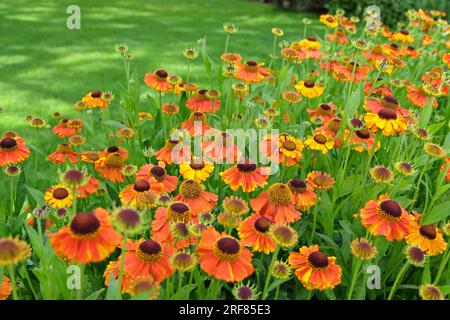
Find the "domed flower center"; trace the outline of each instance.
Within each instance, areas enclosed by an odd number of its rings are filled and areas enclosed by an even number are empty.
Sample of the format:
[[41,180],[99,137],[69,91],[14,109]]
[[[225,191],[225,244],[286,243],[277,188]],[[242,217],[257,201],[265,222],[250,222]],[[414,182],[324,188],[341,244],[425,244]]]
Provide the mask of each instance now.
[[128,228],[132,228],[138,226],[140,222],[140,216],[135,210],[129,209],[122,209],[118,214],[119,219],[121,223],[125,225]]
[[247,65],[253,67],[257,66],[257,62],[253,61],[254,60],[250,60],[246,62]]
[[91,92],[91,97],[96,98],[97,98],[101,97],[101,93],[102,94],[100,90],[95,90]]
[[359,64],[352,61],[353,62],[349,62],[346,66],[347,70],[351,72],[353,72],[354,69],[355,71],[358,70],[359,66]]
[[404,35],[409,35],[409,34],[408,30],[404,29],[403,29],[399,32]]
[[394,43],[391,43],[390,46],[392,49],[397,50],[398,49],[398,45]]
[[68,144],[60,144],[59,146],[58,144],[57,151],[58,153],[67,154],[72,152],[73,151],[72,147]]
[[422,225],[419,229],[420,234],[427,238],[431,240],[433,240],[437,237],[437,233],[436,229],[434,225],[424,225],[423,227]]
[[310,80],[306,80],[305,82],[304,80],[304,86],[308,88],[313,88],[315,84],[314,81]]
[[314,42],[318,40],[313,36],[310,36],[306,38],[308,39],[306,40]]
[[90,235],[94,234],[100,227],[100,222],[97,217],[93,214],[88,212],[81,212],[74,217],[70,225],[70,229],[74,234],[83,236]]
[[123,160],[119,153],[112,153],[114,154],[110,154],[106,159],[105,164],[107,167],[118,168],[122,167],[123,165]]
[[387,95],[383,97],[381,101],[382,105],[386,108],[393,109],[396,110],[399,104],[398,101],[394,96],[390,95]]
[[239,242],[234,238],[230,237],[223,237],[218,240],[214,248],[214,252],[217,257],[222,261],[234,261],[238,259],[240,255],[241,251],[241,247]]
[[0,142],[0,148],[3,149],[12,149],[16,147],[17,145],[17,143],[15,139],[8,137],[3,139]]
[[359,128],[364,126],[363,122],[360,119],[354,118],[350,121],[351,123],[351,125],[355,128]]
[[393,120],[397,119],[397,114],[395,110],[387,108],[381,108],[383,109],[379,110],[378,115],[381,119],[389,120]]
[[56,199],[61,200],[67,198],[69,194],[68,190],[64,188],[56,188],[53,192],[53,197]]
[[292,151],[296,150],[297,146],[295,142],[290,140],[286,140],[283,142],[283,146],[286,150],[291,151]]
[[191,169],[196,170],[203,170],[201,169],[205,168],[205,164],[203,163],[191,163],[190,165]]
[[198,94],[200,95],[204,95],[209,91],[207,89],[202,89],[198,91]]
[[252,163],[238,163],[237,165],[237,169],[241,172],[246,173],[250,173],[255,171],[257,167],[256,164]]
[[185,237],[189,236],[189,230],[186,223],[184,222],[176,222],[174,226],[174,229],[178,236]]
[[141,242],[136,250],[136,254],[139,260],[146,262],[155,262],[159,261],[162,257],[163,254],[161,245],[157,242],[152,240],[146,240],[142,242]]
[[396,202],[392,200],[384,200],[379,206],[379,207],[381,211],[381,215],[385,218],[390,221],[396,221],[400,218],[402,214],[402,210],[399,204]]
[[185,204],[181,202],[175,202],[168,207],[167,214],[169,220],[174,221],[179,221],[188,222],[190,218],[190,214],[189,207]]
[[327,128],[334,132],[338,132],[342,125],[342,123],[340,119],[334,118],[330,120],[327,125]]
[[206,117],[204,113],[202,112],[196,112],[192,113],[192,114],[190,118],[191,121],[205,121],[206,119]]
[[330,16],[329,15],[326,19],[326,21],[331,23],[335,21],[334,17]]
[[13,241],[9,239],[3,239],[5,240],[0,240],[0,260],[8,260],[12,258],[17,257],[20,253],[21,250],[19,246]]
[[107,152],[110,153],[114,153],[119,151],[119,148],[116,146],[111,146],[107,148]]
[[149,190],[150,188],[150,183],[145,180],[139,180],[135,182],[133,187],[135,191],[140,192],[144,192]]
[[274,204],[276,206],[286,206],[290,204],[291,198],[292,193],[288,185],[281,183],[276,183],[270,187],[267,192],[270,203]]
[[155,179],[159,181],[159,180],[164,178],[166,174],[166,170],[163,168],[159,166],[154,166],[150,169],[150,173]]
[[186,180],[180,185],[180,189],[179,191],[181,195],[185,198],[198,198],[200,195],[202,191],[202,187],[200,183],[193,180]]
[[325,135],[320,134],[316,134],[313,138],[315,142],[319,143],[320,144],[325,144],[327,141],[327,139]]
[[271,224],[270,220],[265,217],[260,217],[255,221],[254,226],[256,230],[262,233],[266,233],[269,229],[271,225]]
[[407,49],[411,51],[414,51],[415,49],[415,47],[413,46],[407,46]]
[[162,70],[157,70],[156,73],[156,75],[160,78],[164,79],[168,77],[168,73],[164,70],[160,69]]
[[244,285],[237,289],[237,296],[242,300],[251,300],[253,296],[253,292],[252,289]]
[[325,115],[330,115],[332,111],[331,106],[328,104],[320,104],[319,107],[319,113]]
[[319,251],[317,251],[312,253],[308,256],[308,260],[311,265],[315,268],[319,269],[323,269],[327,267],[329,263],[327,255]]
[[79,184],[83,182],[84,176],[82,172],[78,170],[73,169],[67,171],[64,176],[64,179],[70,183],[77,184]]
[[306,191],[307,187],[307,185],[304,180],[298,179],[296,178],[289,181],[288,184],[291,190],[295,193],[301,193]]
[[360,130],[356,130],[355,133],[358,137],[364,140],[366,140],[370,138],[370,131],[367,129],[362,129]]

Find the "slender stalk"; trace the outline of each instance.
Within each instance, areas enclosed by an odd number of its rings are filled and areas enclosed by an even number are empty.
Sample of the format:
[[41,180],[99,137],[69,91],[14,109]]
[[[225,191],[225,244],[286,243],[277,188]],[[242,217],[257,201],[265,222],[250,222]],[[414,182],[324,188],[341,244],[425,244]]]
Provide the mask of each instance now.
[[415,192],[410,206],[409,209],[410,211],[413,207],[413,206],[417,199],[419,192],[421,183],[424,175],[428,168],[430,163],[431,163],[431,157],[428,157],[428,158],[423,167],[419,176]]
[[120,266],[118,278],[118,285],[120,291],[122,287],[122,286],[124,270],[125,260],[126,249],[127,243],[127,236],[125,233],[123,236],[122,252],[121,250],[120,262],[121,260]]
[[83,300],[83,296],[84,278],[85,264],[80,264],[80,288],[77,295],[77,300]]
[[444,254],[439,267],[438,272],[434,281],[433,284],[436,285],[438,284],[442,274],[450,258],[450,252],[449,247],[448,245],[446,251]]
[[352,271],[352,278],[351,283],[347,296],[347,300],[351,300],[354,289],[359,272],[362,264],[362,260],[355,258],[353,259],[357,259],[354,269]]
[[[314,207],[313,214],[313,225],[310,239],[309,240],[309,244],[312,244],[315,234],[317,222],[317,209],[318,205],[317,203]],[[319,193],[317,198],[320,199],[320,195]]]
[[38,136],[39,130],[40,129],[36,128],[35,141],[35,149],[34,166],[34,170],[35,186],[37,186],[37,175],[38,151]]
[[401,269],[397,275],[388,297],[388,300],[392,300],[392,299],[403,276],[409,267],[409,262],[406,262]]
[[228,49],[230,37],[230,35],[228,32],[227,35],[225,44],[225,48],[224,53],[228,53]]
[[[14,177],[10,176],[10,214],[11,216],[14,212],[14,197],[13,182],[13,178]],[[5,222],[6,224],[6,221]]]
[[72,215],[74,218],[77,214],[77,198],[76,193],[77,189],[75,186],[72,191],[73,193],[73,200],[72,209],[73,213],[72,211]]
[[270,265],[268,269],[267,276],[266,278],[262,296],[262,300],[264,300],[266,299],[268,294],[268,290],[271,278],[273,266],[276,260],[278,253],[280,249],[280,246],[277,246],[277,247],[274,253],[273,253]]
[[13,292],[13,299],[15,300],[19,300],[18,297],[19,299],[18,293],[17,295],[16,280],[14,267],[13,265],[9,265],[8,268],[11,281],[10,281],[12,286]]
[[38,296],[32,284],[29,274],[28,270],[25,264],[24,263],[23,267],[27,281],[33,294],[34,299],[37,300],[38,300]]

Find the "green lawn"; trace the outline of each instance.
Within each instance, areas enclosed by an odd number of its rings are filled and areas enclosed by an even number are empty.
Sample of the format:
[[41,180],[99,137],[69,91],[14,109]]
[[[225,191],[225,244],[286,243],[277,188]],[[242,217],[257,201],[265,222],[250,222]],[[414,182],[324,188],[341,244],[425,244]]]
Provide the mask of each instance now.
[[[196,45],[198,38],[206,36],[210,57],[217,61],[224,48],[225,36],[222,27],[223,22],[235,22],[239,27],[239,32],[232,37],[230,50],[241,53],[245,59],[251,58],[266,61],[271,50],[273,36],[270,30],[273,26],[285,29],[285,39],[291,41],[301,38],[303,31],[302,18],[307,15],[275,10],[272,5],[243,0],[157,0],[97,1],[80,0],[74,2],[81,7],[81,30],[67,30],[66,25],[66,8],[74,1],[58,0],[35,1],[27,0],[0,2],[1,35],[0,64],[0,106],[7,110],[0,114],[0,131],[16,130],[22,133],[29,130],[24,118],[29,115],[47,118],[56,111],[68,116],[73,114],[72,106],[87,92],[93,89],[110,90],[115,91],[120,83],[124,82],[123,66],[120,57],[114,50],[115,43],[126,42],[135,56],[135,63],[141,80],[144,73],[162,67],[175,74],[183,74],[186,70],[182,49]],[[203,63],[199,59],[194,62],[192,81],[203,82]],[[318,25],[310,27],[311,33],[320,32]]]

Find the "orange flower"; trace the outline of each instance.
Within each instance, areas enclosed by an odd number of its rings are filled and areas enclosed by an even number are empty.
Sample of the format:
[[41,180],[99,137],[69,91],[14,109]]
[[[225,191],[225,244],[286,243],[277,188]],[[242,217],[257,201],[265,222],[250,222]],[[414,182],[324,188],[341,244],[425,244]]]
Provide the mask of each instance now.
[[260,143],[260,152],[273,161],[277,162],[286,166],[292,166],[296,164],[300,161],[302,157],[302,153],[304,146],[302,141],[285,133],[279,135],[270,134],[264,139]]
[[221,163],[224,161],[228,163],[233,163],[237,161],[241,157],[242,153],[234,143],[234,138],[231,133],[224,131],[218,131],[217,129],[214,141],[202,141],[201,148],[205,158]]
[[341,282],[342,270],[340,266],[336,264],[336,257],[329,257],[325,254],[319,251],[319,245],[314,245],[309,247],[304,246],[299,249],[299,252],[291,252],[289,256],[289,262],[293,268],[295,274],[302,284],[307,290],[325,290],[332,289]]
[[239,64],[241,60],[241,58],[240,54],[226,53],[225,53],[221,55],[221,60],[231,65]]
[[371,50],[365,51],[363,55],[366,56],[368,56],[367,61],[371,62],[374,65],[376,65],[380,63],[381,61],[386,60],[387,60],[387,55],[385,51],[382,46],[378,45],[375,45]]
[[364,86],[364,92],[367,96],[368,95],[370,91],[371,95],[373,95],[377,94],[383,96],[388,96],[393,94],[393,90],[386,84],[388,83],[382,83],[381,86],[378,82],[384,81],[384,79],[382,78],[377,78],[375,81],[371,82],[367,82]]
[[421,108],[423,108],[425,105],[430,103],[430,100],[433,100],[432,104],[433,108],[437,108],[438,104],[437,100],[430,96],[424,91],[423,86],[418,86],[420,87],[416,88],[413,86],[408,86],[407,89],[407,98],[412,104]]
[[[349,140],[347,143],[356,145],[351,148],[358,152],[362,152],[365,150],[370,153],[375,141],[375,134],[367,129],[363,128],[354,131],[352,137],[349,138],[348,135],[351,133],[346,129],[344,133],[344,141]],[[375,151],[377,151],[380,147],[382,143],[378,142]],[[339,143],[340,145],[340,140]]]
[[445,160],[442,165],[440,169],[440,172],[444,172],[442,171],[447,170],[446,172],[445,179],[447,182],[450,182],[450,157],[446,157]]
[[190,146],[183,144],[182,140],[172,138],[167,140],[165,144],[161,149],[157,151],[155,155],[157,160],[162,161],[168,164],[176,163],[180,163],[184,161],[189,161],[191,158]]
[[6,300],[11,293],[12,291],[12,286],[10,282],[8,277],[4,275],[1,282],[0,283],[0,300]]
[[77,131],[76,129],[68,127],[66,123],[70,120],[68,119],[62,119],[58,124],[54,126],[52,130],[54,134],[55,134],[62,138],[67,137],[69,137],[75,134]]
[[169,75],[165,70],[159,69],[161,70],[158,70],[153,73],[147,73],[144,78],[144,82],[150,87],[157,91],[166,92],[170,91],[173,87],[166,79],[170,76]]
[[[105,279],[105,283],[104,281],[105,286],[109,286],[111,281],[111,274],[117,281],[119,274],[120,270],[120,266],[118,261],[110,261],[107,266],[104,272],[103,276]],[[122,293],[130,293],[132,288],[133,282],[133,278],[132,278],[127,274],[129,273],[124,272],[123,274],[121,290]]]
[[161,183],[164,187],[165,192],[169,193],[173,192],[176,188],[178,183],[178,178],[175,176],[168,175],[164,167],[156,165],[150,163],[142,166],[136,174],[136,180],[145,180],[149,182],[151,179],[155,179],[157,182]]
[[179,193],[174,199],[175,201],[179,201],[183,202],[189,206],[194,217],[198,215],[199,213],[211,211],[216,204],[218,199],[218,195],[205,191],[201,183],[194,180],[187,180],[182,182],[179,188]]
[[406,116],[410,114],[410,111],[401,107],[398,101],[394,96],[390,95],[385,95],[379,99],[375,99],[375,98],[370,99],[365,102],[364,107],[368,110],[373,113],[377,113],[384,108],[387,108],[395,111],[399,115]]
[[93,108],[98,107],[102,109],[106,108],[109,103],[109,102],[102,97],[102,92],[99,90],[95,90],[85,95],[82,100],[82,103],[89,108]]
[[199,260],[201,269],[211,276],[219,280],[223,280],[229,282],[237,282],[242,280],[251,275],[255,270],[252,264],[252,254],[247,248],[243,248],[241,243],[235,238],[224,233],[221,234],[212,227],[208,227],[202,234],[201,239],[196,252],[199,256]]
[[128,153],[126,149],[113,145],[112,145],[100,152],[99,156],[101,157],[105,157],[105,158],[112,154],[117,153],[123,158],[121,159],[127,159],[128,157]]
[[258,83],[260,82],[270,75],[270,73],[262,67],[264,63],[258,63],[252,60],[249,60],[242,64],[240,62],[237,66],[237,70],[234,76],[238,79],[248,83]]
[[198,90],[196,95],[188,99],[186,103],[186,107],[193,111],[197,111],[205,113],[209,113],[207,112],[213,113],[220,109],[220,100],[216,100],[212,101],[207,95],[208,91],[207,89],[200,89],[202,90]]
[[447,244],[443,238],[442,232],[439,228],[434,225],[419,225],[418,223],[414,223],[411,231],[405,238],[406,242],[410,245],[414,246],[418,246],[423,252],[430,256],[434,256],[438,255],[442,253],[446,250]]
[[61,257],[69,259],[79,263],[86,263],[103,261],[114,251],[121,241],[121,234],[114,230],[109,213],[105,209],[97,208],[92,213],[88,212],[82,212],[73,217],[69,225],[61,228],[58,232],[49,235],[51,245],[57,254]]
[[254,251],[261,252],[268,254],[275,251],[276,247],[276,242],[271,236],[269,232],[268,232],[272,223],[269,219],[265,217],[258,214],[253,214],[247,218],[238,226],[239,237],[241,240],[241,245],[249,247],[252,247]]
[[[175,202],[166,208],[162,206],[158,208],[155,213],[155,217],[151,224],[152,226],[152,238],[160,243],[164,243],[170,246],[174,246],[174,236],[171,230],[171,224],[179,222],[187,223],[191,222],[191,214],[189,206],[182,202]],[[182,249],[188,247],[196,242],[196,237],[191,237],[188,239],[177,239],[176,244],[176,249]]]
[[317,195],[313,190],[312,186],[308,184],[303,180],[295,178],[288,181],[288,185],[292,193],[293,198],[296,206],[299,210],[305,211],[309,211],[310,207],[315,205],[317,201]]
[[172,253],[172,249],[154,240],[144,240],[142,238],[136,241],[129,241],[127,244],[127,251],[125,255],[124,267],[124,271],[132,278],[152,276],[156,282],[161,282],[172,275],[174,271],[170,264],[169,259]]
[[379,196],[378,200],[370,200],[366,203],[365,207],[360,210],[359,215],[361,218],[361,223],[371,234],[384,236],[389,241],[395,240],[398,241],[403,240],[407,234],[411,231],[412,225],[412,216],[407,213],[397,202],[390,200],[388,194]]
[[23,161],[30,156],[30,149],[26,146],[25,142],[21,137],[14,133],[10,132],[11,133],[4,133],[3,137],[0,141],[0,166],[4,166],[18,163]]
[[212,127],[207,124],[206,121],[206,117],[205,113],[198,111],[194,111],[196,112],[192,112],[188,119],[182,123],[182,128],[186,130],[192,135],[204,135],[204,133],[212,128]]
[[267,180],[269,176],[270,167],[261,168],[257,168],[256,164],[249,159],[244,159],[234,166],[220,173],[220,175],[226,184],[228,184],[233,191],[238,190],[240,186],[244,192],[253,192],[258,187],[263,187],[267,184]]
[[277,223],[292,223],[298,221],[301,217],[301,213],[295,209],[291,191],[287,184],[279,183],[275,183],[266,191],[262,192],[256,199],[251,199],[250,202],[251,207],[258,213],[269,218]]
[[85,184],[77,188],[77,195],[76,193],[77,198],[86,198],[91,194],[96,193],[99,186],[99,180],[91,177]]
[[334,112],[337,108],[337,106],[333,104],[329,103],[322,103],[315,109],[307,109],[307,111],[310,117],[310,119],[314,121],[316,118],[320,118],[324,121],[328,121],[333,118],[334,118],[338,117],[334,114]]
[[349,43],[349,41],[345,33],[345,30],[340,28],[335,31],[335,32],[328,35],[328,40],[332,42],[336,42],[339,44],[345,44]]
[[74,152],[71,145],[63,143],[65,144],[62,144],[58,145],[56,151],[48,156],[48,158],[51,162],[55,163],[59,163],[64,164],[68,159],[73,165],[77,160],[77,156],[76,152]]
[[145,180],[138,180],[133,184],[129,184],[120,192],[119,196],[123,205],[131,207],[136,207],[140,209],[145,209],[148,203],[147,201],[142,202],[141,199],[155,198],[153,203],[156,203],[156,195],[161,194],[164,190],[164,186],[152,178]]
[[314,189],[324,190],[328,190],[332,188],[335,182],[335,178],[334,180],[328,173],[319,171],[313,171],[307,174],[307,183],[311,185]]
[[339,66],[334,70],[333,74],[337,80],[347,82],[351,81],[357,83],[366,79],[367,75],[371,68],[368,66],[364,66],[352,61],[344,65]]
[[124,160],[119,153],[112,153],[107,156],[100,159],[95,164],[95,168],[99,173],[101,177],[113,182],[122,182],[125,178],[121,171],[124,166]]

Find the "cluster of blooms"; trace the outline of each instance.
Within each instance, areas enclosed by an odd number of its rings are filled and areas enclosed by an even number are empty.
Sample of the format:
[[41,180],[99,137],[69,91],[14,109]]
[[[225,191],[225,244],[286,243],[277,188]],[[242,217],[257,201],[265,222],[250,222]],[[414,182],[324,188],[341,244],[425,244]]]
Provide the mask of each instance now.
[[[439,17],[441,13],[420,10],[408,13],[409,25],[395,33],[386,26],[364,29],[369,41],[349,38],[355,33],[360,19],[344,17],[343,13],[321,15],[320,22],[328,27],[324,41],[312,35],[292,43],[280,42],[281,68],[277,62],[278,56],[274,46],[269,68],[255,60],[244,60],[239,53],[228,53],[230,36],[239,30],[232,24],[223,25],[227,35],[226,52],[220,56],[223,63],[222,74],[228,93],[202,88],[190,82],[189,68],[186,80],[161,69],[145,74],[143,82],[159,99],[158,116],[171,125],[183,112],[189,114],[170,130],[160,130],[165,142],[156,151],[142,146],[142,129],[156,117],[155,113],[143,111],[130,116],[109,138],[116,141],[105,148],[86,148],[86,112],[100,112],[112,104],[114,97],[110,92],[95,90],[85,95],[74,107],[83,115],[78,118],[64,118],[52,127],[52,132],[60,142],[46,158],[62,170],[57,183],[48,187],[44,194],[45,203],[56,212],[56,218],[44,213],[31,215],[27,222],[31,226],[39,225],[43,215],[50,245],[59,257],[70,263],[86,264],[108,260],[104,275],[105,286],[116,280],[123,294],[135,295],[151,291],[150,298],[158,299],[160,286],[177,277],[182,284],[184,272],[203,272],[213,279],[236,284],[232,293],[238,299],[255,299],[261,290],[263,300],[268,297],[271,278],[286,279],[294,275],[306,290],[331,290],[343,282],[343,258],[331,255],[330,242],[323,243],[317,232],[326,219],[317,212],[323,198],[332,199],[333,206],[347,173],[350,154],[368,160],[366,173],[377,184],[386,188],[374,198],[363,201],[355,221],[367,231],[364,237],[355,237],[348,248],[358,262],[376,259],[379,249],[374,243],[379,239],[388,242],[405,241],[407,262],[416,266],[424,266],[427,256],[443,255],[443,267],[450,256],[444,236],[450,229],[443,219],[423,224],[424,215],[412,210],[413,206],[427,212],[432,207],[417,203],[423,176],[428,167],[438,161],[444,184],[450,181],[450,158],[443,147],[433,141],[421,114],[444,110],[449,84],[450,53],[441,53],[450,50],[450,28]],[[232,119],[239,124],[250,117],[255,128],[267,128],[278,124],[287,130],[281,134],[268,134],[258,142],[262,157],[281,166],[281,173],[271,176],[261,162],[252,160],[235,142],[235,137],[218,125],[217,118]],[[4,132],[0,141],[0,164],[11,177],[23,172],[19,164],[31,156],[25,140],[15,132]],[[415,193],[408,211],[396,199],[391,183],[395,177],[391,164],[403,179],[415,175],[418,162],[413,161],[416,149],[421,143],[427,160],[421,171]],[[0,266],[11,266],[29,257],[32,249],[21,239],[8,237],[0,239]],[[385,151],[388,144],[404,144],[405,138],[414,141],[411,155],[405,154],[401,161],[370,167],[373,156]],[[204,157],[194,157],[190,145],[183,145],[183,134],[195,135],[199,122],[203,133],[210,129],[218,133],[214,141],[201,141],[199,147]],[[435,64],[420,71],[417,77],[398,78],[398,74],[424,57],[432,59]],[[241,282],[256,280],[256,259],[262,262],[267,255],[273,257],[266,267],[267,277],[261,288]],[[422,299],[442,299],[443,295],[437,286],[425,284],[419,289]],[[263,115],[257,116],[239,113],[243,103],[255,104],[263,109]],[[6,299],[14,288],[6,274],[0,287],[0,299]],[[303,123],[308,117],[308,133],[300,135],[288,126]],[[123,44],[115,48],[128,64],[134,57]],[[47,126],[44,119],[30,117],[28,123],[38,131]],[[269,86],[279,93],[275,100],[267,101],[263,91]],[[348,106],[354,91],[364,98],[361,106]],[[183,52],[190,64],[200,53],[190,47]],[[356,266],[348,294],[351,299],[358,271]],[[285,33],[281,29],[273,28],[274,42]],[[136,165],[129,161],[142,162],[142,154],[135,153],[138,146],[143,150],[146,162]],[[290,78],[282,79],[282,68],[300,71],[289,73]],[[340,161],[339,172],[331,172],[331,161]],[[344,101],[337,99],[330,90],[344,92]],[[111,203],[95,201],[106,194],[111,197]],[[173,158],[175,148],[183,161],[178,164]],[[368,183],[363,170],[361,177],[362,188]],[[402,151],[389,147],[396,158]],[[395,294],[397,280],[390,294]]]

